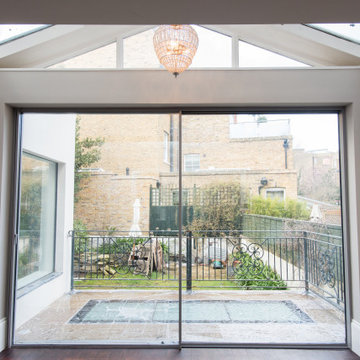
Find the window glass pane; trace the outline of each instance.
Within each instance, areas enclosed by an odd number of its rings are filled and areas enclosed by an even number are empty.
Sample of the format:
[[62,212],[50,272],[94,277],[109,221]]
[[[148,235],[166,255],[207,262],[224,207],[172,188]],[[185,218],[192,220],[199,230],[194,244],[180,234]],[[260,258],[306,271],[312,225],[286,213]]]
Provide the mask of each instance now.
[[282,200],[286,199],[285,198],[285,194],[284,190],[280,189],[267,189],[266,192],[266,198]]
[[187,154],[185,155],[184,156],[184,171],[195,171],[200,169],[200,155],[198,154]]
[[293,60],[289,58],[273,52],[250,44],[239,40],[239,67],[305,67],[309,65]]
[[223,114],[182,114],[182,136],[185,168],[195,163],[195,156],[201,160],[201,171],[182,172],[182,192],[189,191],[183,205],[183,229],[186,229],[186,262],[183,279],[187,286],[183,291],[183,341],[194,344],[198,342],[219,343],[330,343],[345,343],[343,249],[341,220],[338,117],[336,113],[308,114],[293,113]]
[[47,27],[50,25],[22,25],[11,24],[7,25],[0,25],[0,44],[17,39],[17,38],[25,36],[42,29]]
[[196,68],[197,67],[231,67],[232,55],[232,41],[231,37],[216,32],[197,25],[192,25],[198,35],[199,39],[199,44],[197,52],[190,67]]
[[20,230],[18,260],[18,286],[19,288],[50,273],[54,270],[55,219],[56,197],[56,163],[52,162],[24,153],[22,157],[22,166],[21,173],[22,177],[21,188],[20,221]]
[[310,24],[310,26],[326,32],[331,34],[332,35],[340,37],[344,39],[360,43],[360,23],[352,23],[334,24],[329,23],[325,24]]
[[124,39],[123,42],[123,50],[124,56],[123,60],[124,64],[124,68],[160,68],[162,67],[156,55],[153,44],[153,38],[156,28],[154,28],[149,30],[142,32]]
[[[139,344],[174,345],[178,343],[179,315],[178,289],[181,267],[179,263],[181,242],[183,255],[185,251],[184,239],[179,238],[179,155],[178,150],[179,118],[177,114],[25,114],[23,118],[22,147],[29,153],[36,153],[58,161],[59,175],[57,219],[57,233],[55,273],[17,292],[15,324],[15,343],[28,344],[38,343],[49,344]],[[42,194],[35,197],[46,213],[37,215],[37,208],[30,203],[29,213],[37,220],[41,216],[41,225],[32,228],[47,229],[54,224],[48,218],[54,213],[49,210],[52,203]],[[168,146],[168,162],[164,163],[164,133]],[[45,248],[40,251],[40,258],[52,259]],[[43,162],[37,161],[28,169],[42,169]],[[43,239],[54,239],[46,232]]]
[[[199,37],[199,46],[196,54],[190,67],[231,67],[231,60],[232,42],[231,37],[224,35],[197,25],[192,25]],[[154,28],[124,39],[123,45],[124,47],[124,68],[163,68],[158,59],[154,50],[153,42],[153,38],[156,28]]]
[[116,43],[112,43],[107,45],[72,58],[62,62],[56,64],[49,67],[50,68],[58,69],[83,68],[116,68]]

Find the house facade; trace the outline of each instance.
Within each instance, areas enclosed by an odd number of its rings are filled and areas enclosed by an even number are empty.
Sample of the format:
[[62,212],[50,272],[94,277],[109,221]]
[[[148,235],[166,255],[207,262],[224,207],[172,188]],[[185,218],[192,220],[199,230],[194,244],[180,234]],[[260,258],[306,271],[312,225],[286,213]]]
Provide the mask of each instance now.
[[[87,115],[80,115],[80,139],[102,137],[105,143],[100,147],[101,159],[89,169],[80,169],[88,174],[82,181],[75,205],[75,219],[81,221],[88,229],[105,230],[111,228],[129,232],[133,223],[133,209],[135,202],[140,205],[140,227],[143,231],[154,230],[150,228],[150,191],[161,193],[170,192],[162,205],[177,206],[179,170],[178,147],[178,116],[171,114],[153,114]],[[277,198],[281,200],[297,198],[297,174],[293,164],[292,138],[288,119],[281,122],[235,122],[236,115],[214,115],[202,116],[191,115],[183,117],[183,189],[199,189],[218,184],[235,184],[240,185],[247,197],[258,196]],[[134,122],[137,128],[134,132]]]

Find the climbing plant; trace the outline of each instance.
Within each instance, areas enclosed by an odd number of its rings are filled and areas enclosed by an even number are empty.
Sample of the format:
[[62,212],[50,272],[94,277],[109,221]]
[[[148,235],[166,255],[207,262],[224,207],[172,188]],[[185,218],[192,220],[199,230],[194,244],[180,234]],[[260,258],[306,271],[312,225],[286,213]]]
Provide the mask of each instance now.
[[81,119],[79,114],[76,119],[75,146],[75,163],[74,170],[75,170],[74,177],[74,194],[75,202],[79,201],[78,200],[78,195],[82,187],[81,183],[83,179],[89,176],[89,173],[80,171],[90,167],[101,159],[101,147],[104,143],[105,139],[101,137],[92,138],[88,137],[81,139],[80,136],[80,125]]

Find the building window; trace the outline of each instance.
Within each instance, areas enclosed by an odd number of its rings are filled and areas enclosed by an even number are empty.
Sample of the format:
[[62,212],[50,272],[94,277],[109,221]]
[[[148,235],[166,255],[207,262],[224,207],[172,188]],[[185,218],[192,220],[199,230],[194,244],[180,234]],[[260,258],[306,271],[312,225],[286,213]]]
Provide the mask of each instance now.
[[20,221],[20,227],[18,251],[18,288],[21,288],[30,283],[54,271],[56,211],[57,175],[57,164],[53,162],[26,153],[22,153],[21,180]]
[[188,154],[184,155],[184,170],[185,172],[189,172],[196,171],[200,169],[200,154]]
[[266,198],[282,200],[285,200],[285,189],[277,188],[273,188],[271,189],[266,189]]
[[163,149],[164,153],[163,154],[163,158],[164,162],[169,163],[169,135],[165,130],[164,132],[164,140]]

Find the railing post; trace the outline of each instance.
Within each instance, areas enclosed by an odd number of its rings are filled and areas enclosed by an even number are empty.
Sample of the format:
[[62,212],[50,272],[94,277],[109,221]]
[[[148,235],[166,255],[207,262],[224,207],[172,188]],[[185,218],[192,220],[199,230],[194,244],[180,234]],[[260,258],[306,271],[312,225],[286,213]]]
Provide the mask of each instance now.
[[304,248],[304,263],[305,281],[305,289],[308,293],[309,289],[309,279],[308,260],[308,245],[307,232],[305,231],[303,232]]
[[192,233],[193,232],[189,231],[187,232],[186,245],[186,287],[187,291],[191,291],[192,289]]
[[[75,232],[73,229],[71,232],[71,252],[71,280],[70,278],[71,284],[71,291],[73,291],[74,287],[74,265],[75,247]],[[79,261],[80,263],[80,258]]]

